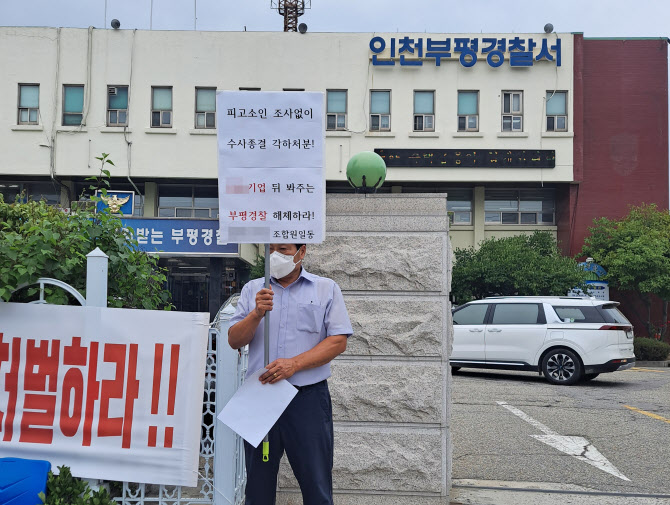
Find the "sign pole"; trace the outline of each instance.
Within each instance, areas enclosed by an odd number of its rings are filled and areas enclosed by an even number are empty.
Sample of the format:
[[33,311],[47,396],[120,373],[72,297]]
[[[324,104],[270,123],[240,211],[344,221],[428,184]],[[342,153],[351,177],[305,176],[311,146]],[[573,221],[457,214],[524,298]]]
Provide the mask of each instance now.
[[[269,362],[269,339],[270,319],[270,315],[269,311],[266,311],[264,317],[264,365],[267,369]],[[270,248],[269,243],[265,243],[265,259],[264,263],[265,273],[264,286],[267,290],[269,288],[270,274]],[[262,453],[262,459],[265,463],[269,461],[269,437],[267,434],[263,440]]]

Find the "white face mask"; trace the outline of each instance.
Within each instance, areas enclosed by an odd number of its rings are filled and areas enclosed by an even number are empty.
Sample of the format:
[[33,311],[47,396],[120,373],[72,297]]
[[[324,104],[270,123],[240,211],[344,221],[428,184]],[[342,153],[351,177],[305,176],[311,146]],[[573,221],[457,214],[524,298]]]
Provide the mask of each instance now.
[[300,262],[296,264],[293,260],[299,251],[292,255],[285,255],[275,251],[270,256],[270,274],[276,279],[280,279],[290,274]]

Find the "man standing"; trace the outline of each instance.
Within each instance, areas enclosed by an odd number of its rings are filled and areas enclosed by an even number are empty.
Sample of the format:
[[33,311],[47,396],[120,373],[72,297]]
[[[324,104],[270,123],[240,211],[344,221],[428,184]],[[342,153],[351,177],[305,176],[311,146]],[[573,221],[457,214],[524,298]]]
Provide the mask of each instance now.
[[333,430],[331,401],[326,379],[330,376],[330,362],[346,349],[347,338],[353,333],[340,288],[333,280],[308,273],[301,265],[306,253],[306,244],[270,244],[270,288],[265,290],[263,278],[253,280],[244,286],[228,334],[228,343],[234,350],[249,344],[249,360],[247,377],[264,365],[263,317],[268,310],[271,314],[269,340],[270,363],[260,379],[263,384],[287,380],[299,391],[269,433],[269,462],[262,462],[262,445],[256,449],[245,441],[247,478],[246,491],[246,505],[274,505],[278,470],[281,457],[285,451],[302,492],[304,505],[332,505]]

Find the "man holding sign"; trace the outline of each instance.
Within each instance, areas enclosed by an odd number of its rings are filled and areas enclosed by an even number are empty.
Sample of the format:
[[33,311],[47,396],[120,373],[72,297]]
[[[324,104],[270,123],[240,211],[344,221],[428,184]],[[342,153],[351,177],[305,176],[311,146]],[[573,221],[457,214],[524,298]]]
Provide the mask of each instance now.
[[246,505],[263,505],[274,504],[279,462],[285,450],[302,492],[304,505],[332,504],[333,429],[331,400],[326,379],[330,376],[330,362],[346,349],[347,338],[353,333],[340,288],[333,280],[308,273],[301,265],[306,253],[306,244],[270,244],[270,288],[264,289],[264,279],[255,279],[244,286],[228,334],[229,344],[234,350],[249,344],[248,376],[263,366],[264,350],[263,319],[266,313],[270,312],[270,363],[259,379],[264,384],[287,380],[298,389],[298,393],[283,413],[268,435],[270,445],[269,462],[262,461],[262,449],[245,442],[245,450],[247,474]]
[[[258,377],[261,384],[248,382],[238,390],[236,419],[250,417],[237,433],[254,424],[255,430],[245,438],[247,474],[246,505],[274,505],[279,462],[285,450],[302,491],[305,505],[332,504],[333,431],[331,402],[326,380],[330,375],[330,361],[345,350],[347,338],[352,331],[340,289],[334,281],[308,273],[301,266],[308,244],[324,242],[325,234],[325,186],[323,165],[324,125],[324,94],[319,92],[251,92],[219,91],[217,95],[217,120],[219,175],[219,217],[221,242],[266,244],[266,279],[255,279],[244,286],[229,332],[229,344],[236,349],[249,344],[248,377]],[[275,388],[296,395],[282,403],[286,410],[264,407],[272,404],[261,397],[277,399],[266,394]],[[272,426],[260,449],[256,449],[258,432],[265,430]]]

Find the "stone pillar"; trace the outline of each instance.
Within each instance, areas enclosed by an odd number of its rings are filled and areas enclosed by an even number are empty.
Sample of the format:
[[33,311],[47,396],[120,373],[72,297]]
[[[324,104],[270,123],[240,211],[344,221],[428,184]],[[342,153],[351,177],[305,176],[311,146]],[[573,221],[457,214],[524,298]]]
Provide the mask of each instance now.
[[156,217],[156,210],[158,206],[158,194],[157,183],[153,182],[145,182],[144,209],[143,217]]
[[[305,264],[308,271],[334,279],[342,289],[355,333],[349,340],[347,351],[333,363],[333,375],[329,382],[332,397],[335,435],[334,477],[335,505],[420,505],[447,504],[451,478],[450,402],[450,378],[448,359],[451,343],[451,315],[448,297],[451,271],[446,194],[401,194],[371,195],[327,194],[327,240],[319,246],[308,245]],[[298,486],[285,458],[280,471],[278,503],[282,505],[301,505],[302,501]]]

